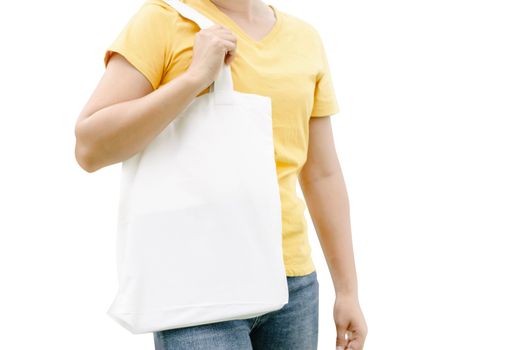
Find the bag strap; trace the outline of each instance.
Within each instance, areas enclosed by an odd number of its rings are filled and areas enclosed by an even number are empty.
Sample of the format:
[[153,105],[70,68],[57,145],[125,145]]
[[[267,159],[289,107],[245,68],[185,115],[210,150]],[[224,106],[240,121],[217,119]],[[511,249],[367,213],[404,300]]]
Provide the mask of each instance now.
[[[217,94],[223,102],[228,103],[232,100],[231,92],[234,91],[230,65],[223,64],[223,67],[217,79],[214,81],[210,90]],[[216,23],[190,6],[178,0],[163,0],[171,6],[182,16],[195,22],[201,29],[205,29],[215,24]]]

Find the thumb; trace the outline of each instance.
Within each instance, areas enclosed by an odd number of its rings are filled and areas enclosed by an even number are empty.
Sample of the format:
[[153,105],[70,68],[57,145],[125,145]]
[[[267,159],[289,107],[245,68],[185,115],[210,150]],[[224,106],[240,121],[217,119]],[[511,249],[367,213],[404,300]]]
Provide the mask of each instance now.
[[349,334],[346,333],[350,331],[348,331],[346,325],[337,325],[336,328],[337,333],[336,338],[336,350],[344,350],[347,344],[349,338]]

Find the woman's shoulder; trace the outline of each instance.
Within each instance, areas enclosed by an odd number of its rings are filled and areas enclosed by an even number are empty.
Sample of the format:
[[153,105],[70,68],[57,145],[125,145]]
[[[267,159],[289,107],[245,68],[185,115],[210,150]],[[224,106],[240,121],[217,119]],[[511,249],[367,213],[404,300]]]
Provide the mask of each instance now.
[[313,24],[305,19],[298,16],[282,10],[278,8],[276,8],[280,15],[282,20],[286,25],[289,30],[296,32],[298,31],[304,34],[317,35],[317,30]]
[[307,41],[312,41],[319,40],[320,35],[317,29],[314,24],[307,20],[298,16],[282,10],[276,9],[279,13],[283,22],[283,26],[288,34],[295,36],[299,34],[299,37],[304,39]]
[[170,23],[174,21],[178,21],[182,18],[178,12],[170,5],[166,1],[162,0],[144,0],[138,10],[136,15],[140,15],[154,20],[156,19],[162,22],[156,24],[166,23]]

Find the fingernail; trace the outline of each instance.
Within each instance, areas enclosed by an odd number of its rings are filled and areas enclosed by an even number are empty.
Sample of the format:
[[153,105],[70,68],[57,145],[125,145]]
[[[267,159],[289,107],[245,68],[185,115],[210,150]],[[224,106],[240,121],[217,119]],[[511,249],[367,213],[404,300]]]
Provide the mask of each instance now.
[[337,345],[336,350],[343,350],[343,347],[342,346],[338,346]]

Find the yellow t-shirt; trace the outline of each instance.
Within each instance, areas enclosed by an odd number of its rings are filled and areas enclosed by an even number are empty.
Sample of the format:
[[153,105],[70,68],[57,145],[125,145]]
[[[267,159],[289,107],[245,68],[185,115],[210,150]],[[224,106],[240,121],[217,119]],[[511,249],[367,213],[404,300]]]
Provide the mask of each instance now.
[[[269,5],[277,16],[276,22],[268,34],[261,40],[255,40],[242,30],[239,25],[208,0],[181,0],[213,21],[230,29],[237,37],[236,57],[230,65],[235,91],[270,96],[272,103],[274,144],[282,211],[283,237],[283,256],[287,276],[303,276],[315,270],[307,233],[307,224],[304,214],[306,207],[304,202],[296,193],[297,177],[307,158],[309,131],[309,118],[336,114],[339,110],[333,87],[326,54],[318,31],[309,23]],[[194,34],[201,29],[194,22],[179,15],[177,11],[162,0],[145,0],[141,7],[136,11],[113,42],[108,46],[104,59],[105,67],[112,52],[119,52],[148,79],[155,90],[176,77],[187,69],[191,63]],[[209,93],[209,87],[198,94]]]

